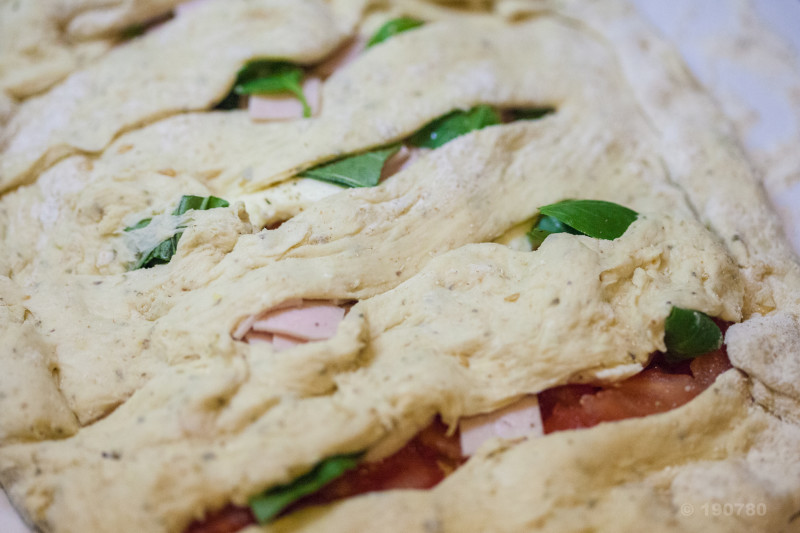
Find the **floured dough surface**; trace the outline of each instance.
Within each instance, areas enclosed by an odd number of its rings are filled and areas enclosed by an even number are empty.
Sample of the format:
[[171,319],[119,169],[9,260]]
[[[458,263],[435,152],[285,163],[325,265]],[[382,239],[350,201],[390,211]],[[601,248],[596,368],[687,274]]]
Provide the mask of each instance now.
[[[461,417],[486,413],[557,385],[622,379],[646,365],[652,352],[664,350],[664,322],[672,306],[695,309],[733,323],[725,338],[734,367],[696,399],[674,411],[515,443],[494,438],[435,489],[377,492],[292,514],[253,531],[615,531],[654,528],[666,531],[791,531],[800,503],[798,440],[800,414],[800,271],[727,124],[669,49],[622,2],[371,2],[352,0],[197,0],[132,41],[116,42],[119,29],[169,13],[176,3],[117,1],[63,9],[32,2],[14,17],[72,37],[57,53],[75,57],[79,45],[107,46],[100,55],[61,69],[23,60],[15,84],[0,76],[10,100],[0,154],[0,344],[0,481],[26,519],[44,531],[181,531],[204,515],[295,478],[329,455],[360,452],[377,459],[397,450],[437,415],[453,428]],[[428,23],[366,50],[323,82],[320,113],[309,119],[255,123],[245,111],[212,109],[228,92],[239,68],[252,58],[275,58],[311,66],[395,15],[423,17]],[[534,121],[517,121],[473,131],[424,154],[376,187],[347,189],[298,177],[303,169],[401,141],[439,116],[481,104],[503,109],[552,106],[556,112]],[[568,234],[551,235],[535,252],[508,245],[544,205],[572,197],[616,201],[640,213],[622,237],[609,241]],[[332,338],[278,351],[269,344],[243,343],[234,333],[249,316],[299,299],[355,302]],[[138,254],[179,229],[184,232],[169,264],[128,271]],[[222,196],[230,206],[169,216],[182,195]],[[711,502],[764,503],[765,513],[712,515],[701,510]],[[3,44],[0,66],[21,61],[17,45]],[[145,232],[123,231],[144,218],[153,218]]]

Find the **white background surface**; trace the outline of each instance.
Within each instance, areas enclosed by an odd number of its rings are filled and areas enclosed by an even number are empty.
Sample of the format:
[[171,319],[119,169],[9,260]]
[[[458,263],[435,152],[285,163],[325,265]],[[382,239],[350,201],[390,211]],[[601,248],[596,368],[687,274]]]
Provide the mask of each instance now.
[[692,71],[721,104],[727,116],[733,119],[748,154],[783,222],[785,232],[800,255],[800,0],[632,0],[644,16],[678,47]]
[[[733,118],[756,169],[761,174],[767,190],[784,222],[787,234],[800,255],[800,59],[800,0],[632,0],[640,10],[662,33],[676,44],[696,76],[719,100],[728,116]],[[0,533],[27,533],[28,529],[19,521],[4,494],[0,491]],[[775,35],[764,35],[763,28],[768,28]]]

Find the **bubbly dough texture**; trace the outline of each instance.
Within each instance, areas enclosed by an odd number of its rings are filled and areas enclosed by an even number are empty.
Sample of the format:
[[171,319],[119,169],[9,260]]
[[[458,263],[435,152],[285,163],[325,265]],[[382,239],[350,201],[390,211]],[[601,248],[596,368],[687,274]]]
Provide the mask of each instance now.
[[[332,531],[465,532],[476,531],[793,531],[800,527],[800,270],[728,124],[671,50],[622,1],[369,2],[365,0],[195,0],[195,4],[131,41],[117,42],[120,29],[167,14],[176,1],[28,2],[13,15],[44,32],[69,34],[37,41],[67,61],[24,60],[13,39],[0,39],[0,84],[9,102],[0,147],[0,429],[0,482],[24,517],[43,532],[132,531],[180,533],[195,519],[301,475],[329,455],[364,451],[376,459],[399,448],[438,414],[448,425],[557,385],[623,377],[663,347],[664,322],[674,304],[734,322],[725,338],[734,368],[693,401],[674,411],[516,443],[494,439],[433,490],[377,492],[292,514],[250,532]],[[241,111],[214,110],[246,60],[267,57],[312,66],[357,35],[368,35],[387,19],[402,14],[424,18],[428,23],[369,49],[323,82],[320,114],[307,120],[257,123]],[[539,120],[504,123],[467,134],[432,150],[375,188],[339,189],[296,177],[314,165],[400,141],[441,115],[480,104],[505,108],[552,106],[556,112]],[[611,242],[567,234],[551,235],[536,252],[514,250],[503,236],[536,216],[538,207],[569,197],[617,201],[641,213],[623,236]],[[268,344],[245,344],[231,335],[247,316],[298,299],[356,301],[332,338],[277,352]],[[157,243],[174,223],[186,226],[173,260],[149,270],[126,270],[145,243],[122,230],[146,217],[155,217],[146,239]],[[167,217],[184,194],[225,197],[231,206]],[[704,503],[764,503],[765,513],[702,513]],[[75,62],[80,45],[105,46],[102,52]]]

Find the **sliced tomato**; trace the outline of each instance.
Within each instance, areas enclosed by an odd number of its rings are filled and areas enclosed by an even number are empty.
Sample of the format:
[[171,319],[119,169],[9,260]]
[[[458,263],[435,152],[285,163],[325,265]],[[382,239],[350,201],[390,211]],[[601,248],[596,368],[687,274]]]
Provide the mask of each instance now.
[[670,364],[660,355],[655,356],[652,363],[642,372],[617,384],[602,388],[583,385],[569,385],[553,388],[539,394],[545,433],[550,433],[561,430],[591,427],[599,423],[665,412],[685,404],[711,385],[719,374],[731,368],[724,346],[719,350],[697,357],[689,363],[683,362]]
[[462,464],[466,459],[462,454],[459,435],[457,431],[448,436],[448,429],[438,416],[433,422],[419,433],[416,438],[423,447],[433,451],[437,454],[438,461],[450,464]]
[[558,430],[588,427],[594,423],[579,405],[582,397],[597,393],[601,388],[587,385],[566,385],[549,389],[540,393],[538,397],[545,433],[550,433]]
[[[458,434],[448,436],[446,427],[438,418],[396,453],[379,461],[360,464],[356,469],[349,471],[317,492],[300,500],[286,509],[283,514],[314,505],[319,505],[369,492],[397,489],[428,489],[436,485],[449,473],[465,461],[461,454]],[[256,522],[249,508],[237,507],[231,505],[206,517],[203,521],[194,522],[184,533],[234,533]]]
[[210,514],[203,520],[195,522],[188,527],[185,533],[233,533],[255,523],[255,519],[249,507],[240,507],[229,505],[221,510]]
[[298,502],[298,506],[303,506],[325,503],[369,492],[397,489],[428,489],[436,485],[450,472],[463,463],[458,435],[447,436],[446,426],[437,418],[433,423],[423,430],[396,453],[377,462],[364,462],[355,469],[346,473],[316,493]]
[[724,346],[720,349],[700,357],[694,359],[690,364],[691,371],[697,383],[701,386],[703,390],[712,384],[719,375],[732,368]]

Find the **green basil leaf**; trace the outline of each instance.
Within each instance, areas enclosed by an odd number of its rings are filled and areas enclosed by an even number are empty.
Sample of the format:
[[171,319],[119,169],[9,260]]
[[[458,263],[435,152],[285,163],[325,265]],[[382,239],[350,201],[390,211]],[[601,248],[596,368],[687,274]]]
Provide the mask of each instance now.
[[561,233],[566,232],[572,234],[581,234],[580,232],[556,218],[548,215],[542,215],[537,221],[535,228],[551,233]]
[[556,218],[548,215],[541,215],[527,235],[531,242],[533,249],[537,249],[542,243],[546,237],[553,233],[560,233],[581,234],[580,232],[562,222]]
[[531,244],[533,250],[537,250],[541,246],[544,241],[551,233],[534,227],[526,234]]
[[272,520],[284,509],[301,498],[314,493],[349,470],[355,468],[359,462],[361,454],[333,456],[320,462],[309,472],[289,483],[275,487],[250,499],[249,504],[254,516],[260,524],[264,524]]
[[262,94],[272,94],[288,92],[294,95],[301,103],[303,107],[303,117],[311,117],[311,110],[302,89],[303,69],[290,63],[265,60],[256,60],[248,63],[239,71],[233,92],[239,95]]
[[510,122],[522,120],[536,120],[553,113],[557,110],[553,107],[546,106],[548,107],[534,108],[522,108],[508,109],[503,112],[507,122]]
[[142,254],[132,270],[144,268],[150,268],[157,265],[168,263],[177,250],[178,241],[184,232],[180,232],[165,240],[145,254]]
[[466,111],[457,110],[433,121],[414,134],[408,139],[408,143],[414,146],[429,148],[437,148],[458,137],[472,131],[501,123],[500,114],[489,105],[480,105]]
[[[178,242],[184,232],[180,231],[175,233],[172,237],[166,239],[150,250],[140,255],[138,261],[128,270],[135,270],[168,263],[177,251]],[[221,207],[228,207],[229,203],[225,200],[214,196],[204,197],[189,195],[183,195],[176,209],[172,212],[172,216],[180,216],[191,210],[206,210]],[[146,218],[133,225],[124,229],[125,232],[139,230],[148,226],[152,219]]]
[[128,232],[143,228],[149,225],[152,219],[150,218],[145,218],[134,225],[125,228],[123,231]]
[[240,87],[260,80],[273,78],[285,75],[302,77],[303,71],[299,66],[284,61],[266,60],[254,60],[248,62],[238,71],[234,89],[238,94],[251,94]]
[[612,240],[622,236],[630,225],[639,216],[636,212],[627,208],[614,203],[596,200],[565,200],[560,202],[538,208],[541,214],[548,215],[573,228],[582,234],[595,238]]
[[120,39],[124,41],[130,40],[140,36],[144,34],[147,28],[144,24],[133,24],[122,29],[120,33]]
[[275,73],[269,76],[242,83],[236,85],[235,90],[238,94],[271,94],[285,92],[291,92],[295,93],[299,90],[303,74],[302,70],[298,68],[292,68],[291,70],[282,72]]
[[673,306],[670,313],[665,322],[665,341],[668,359],[675,360],[690,359],[720,348],[723,342],[722,332],[715,322],[707,315],[699,311],[680,308]]
[[221,207],[228,207],[229,203],[225,200],[214,196],[204,197],[189,195],[183,195],[177,207],[172,214],[175,216],[183,215],[190,210],[206,210]]
[[384,41],[395,35],[418,27],[423,25],[425,21],[409,17],[400,17],[387,22],[382,26],[376,32],[370,39],[367,44],[367,48],[371,47]]
[[301,176],[349,187],[371,187],[378,184],[383,167],[387,160],[401,148],[398,144],[389,147],[361,154],[348,157],[304,171]]
[[214,107],[215,110],[220,110],[227,111],[241,108],[240,107],[240,101],[241,97],[233,91],[231,91],[217,104]]

